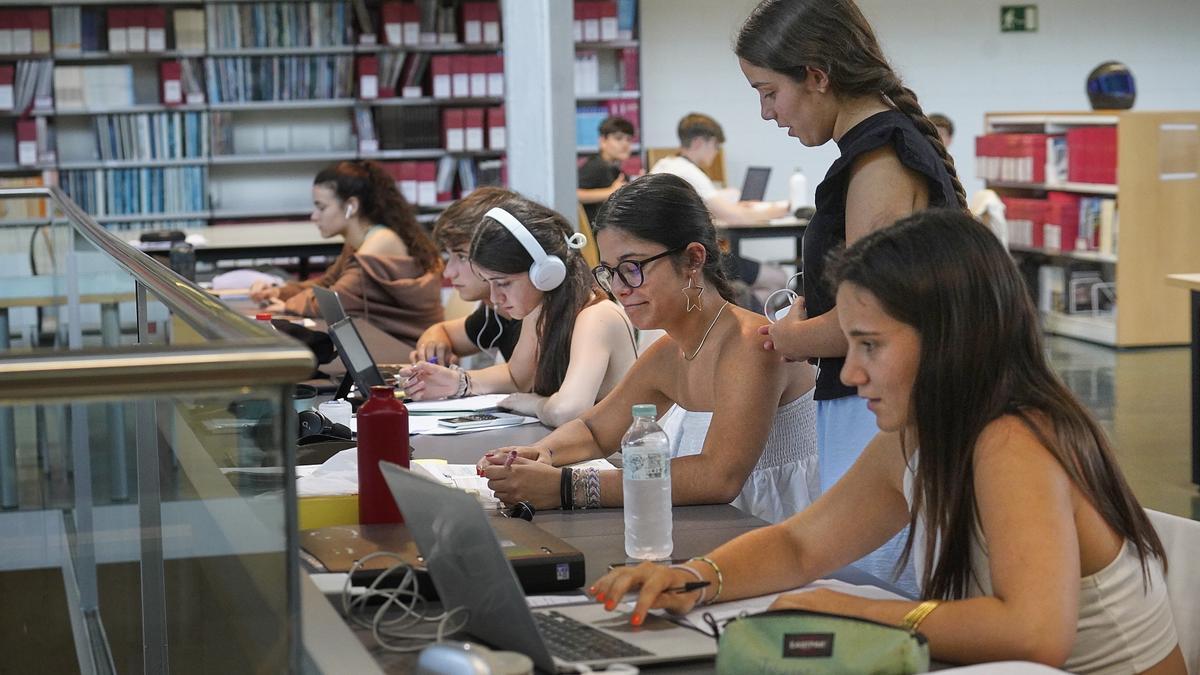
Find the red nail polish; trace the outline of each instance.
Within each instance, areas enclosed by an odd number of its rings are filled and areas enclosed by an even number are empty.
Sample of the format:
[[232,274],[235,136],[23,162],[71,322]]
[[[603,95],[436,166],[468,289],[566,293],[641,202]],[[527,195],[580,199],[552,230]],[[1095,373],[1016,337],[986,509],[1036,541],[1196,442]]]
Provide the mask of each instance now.
[[605,608],[606,610],[610,611],[614,610],[616,605],[615,601],[611,600],[607,602],[606,601]]
[[603,602],[605,600],[604,595],[603,593],[599,592],[598,591],[595,595],[597,601]]
[[644,616],[640,615],[634,615],[631,620],[631,624],[636,627],[640,627],[644,621]]
[[595,597],[597,594],[595,586],[590,586],[592,587],[589,587],[587,592]]

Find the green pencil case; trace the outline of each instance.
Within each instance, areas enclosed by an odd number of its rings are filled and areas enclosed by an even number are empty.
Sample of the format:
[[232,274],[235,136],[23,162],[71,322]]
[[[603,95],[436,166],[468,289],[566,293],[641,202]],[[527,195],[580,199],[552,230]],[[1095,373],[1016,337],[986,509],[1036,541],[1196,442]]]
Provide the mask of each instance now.
[[776,610],[734,618],[725,624],[719,638],[716,668],[718,675],[732,675],[744,673],[869,673],[897,675],[928,672],[930,664],[929,650],[925,636],[898,627],[862,619],[800,610]]

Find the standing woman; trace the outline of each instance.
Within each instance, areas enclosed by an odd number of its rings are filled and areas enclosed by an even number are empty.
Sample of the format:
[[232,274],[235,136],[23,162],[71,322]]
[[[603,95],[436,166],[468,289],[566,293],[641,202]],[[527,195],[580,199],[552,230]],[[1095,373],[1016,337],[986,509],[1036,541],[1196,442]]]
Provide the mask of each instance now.
[[[474,272],[489,285],[492,309],[523,323],[512,361],[489,368],[471,372],[423,362],[403,371],[406,392],[416,400],[514,391],[499,406],[537,418],[552,428],[572,420],[614,389],[636,358],[631,328],[619,307],[594,287],[580,250],[587,243],[558,212],[515,195],[485,213],[471,240],[469,257]],[[442,386],[447,378],[452,378],[453,389]]]
[[324,239],[340,235],[346,240],[342,252],[319,280],[295,282],[278,287],[257,284],[251,288],[252,299],[269,303],[268,311],[308,316],[320,316],[311,288],[318,285],[336,291],[348,314],[362,317],[411,347],[426,328],[443,319],[440,291],[441,259],[433,242],[416,220],[414,211],[398,191],[392,178],[375,161],[340,161],[324,169],[315,177],[312,190],[314,208],[311,217]]
[[[834,291],[824,280],[826,254],[910,214],[931,207],[966,207],[966,199],[952,160],[912,91],[905,87],[884,56],[872,28],[852,0],[763,0],[743,24],[734,47],[744,75],[760,97],[762,118],[775,121],[806,146],[815,147],[835,140],[841,153],[816,191],[816,210],[805,233],[803,245],[804,295],[787,318],[760,331],[769,337],[764,345],[792,359],[815,359],[819,369],[816,387],[818,448],[821,491],[828,490],[850,468],[877,430],[873,416],[853,388],[838,381],[848,344],[839,327]],[[891,577],[902,543],[898,537],[861,562],[861,567],[878,576]],[[916,590],[910,569],[900,577],[900,586]]]

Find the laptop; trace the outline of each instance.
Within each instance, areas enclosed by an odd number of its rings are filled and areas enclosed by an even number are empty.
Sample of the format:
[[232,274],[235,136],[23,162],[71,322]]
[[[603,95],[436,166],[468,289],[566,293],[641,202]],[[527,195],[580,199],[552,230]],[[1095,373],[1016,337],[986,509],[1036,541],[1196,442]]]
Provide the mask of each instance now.
[[748,168],[744,181],[740,198],[741,201],[762,201],[765,195],[768,182],[771,172],[771,167],[752,167]]
[[646,664],[708,659],[715,657],[717,644],[711,636],[651,614],[640,628],[631,626],[627,612],[606,612],[598,602],[531,609],[497,538],[475,496],[435,483],[388,462],[380,462],[379,466],[404,517],[410,534],[424,557],[427,568],[444,607],[466,607],[468,614],[465,631],[491,646],[527,654],[541,671],[552,672],[568,669],[574,663],[600,668],[613,663]]
[[335,291],[319,286],[314,286],[312,289],[318,305],[322,318],[327,324],[331,325],[343,319],[347,316]]
[[342,319],[329,325],[328,332],[347,371],[347,375],[334,398],[344,398],[348,391],[348,383],[353,382],[363,397],[368,397],[371,386],[388,386],[356,328],[349,317],[343,317]]

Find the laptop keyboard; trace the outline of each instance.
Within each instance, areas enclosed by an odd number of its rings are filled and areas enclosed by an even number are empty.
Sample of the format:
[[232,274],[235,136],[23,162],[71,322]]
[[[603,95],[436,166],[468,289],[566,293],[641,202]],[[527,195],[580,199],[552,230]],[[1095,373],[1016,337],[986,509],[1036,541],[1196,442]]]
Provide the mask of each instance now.
[[554,611],[534,612],[535,622],[551,654],[560,659],[570,662],[595,661],[652,655],[651,653],[630,643],[611,636],[598,629]]

